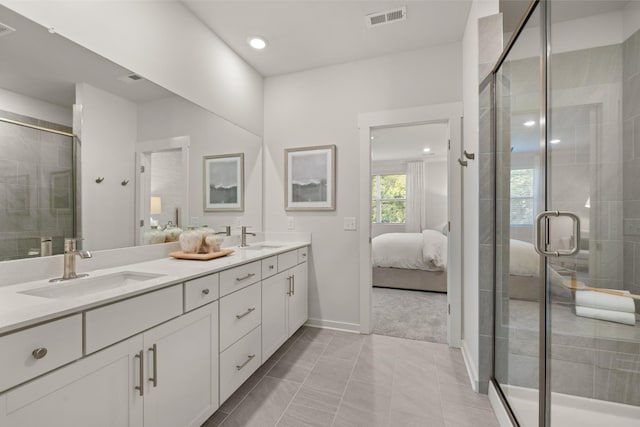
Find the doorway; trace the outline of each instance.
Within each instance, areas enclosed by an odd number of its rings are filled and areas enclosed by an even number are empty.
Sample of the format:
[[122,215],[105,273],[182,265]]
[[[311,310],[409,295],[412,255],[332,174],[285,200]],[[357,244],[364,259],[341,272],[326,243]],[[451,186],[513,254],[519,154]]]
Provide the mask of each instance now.
[[[461,317],[462,313],[461,292],[461,208],[460,203],[461,179],[460,168],[454,166],[460,154],[462,104],[453,103],[361,114],[359,118],[361,163],[360,182],[360,223],[370,225],[361,227],[360,236],[361,257],[360,262],[360,312],[361,332],[366,334],[374,332],[374,290],[372,286],[374,279],[372,250],[373,239],[380,230],[380,225],[387,228],[390,224],[372,224],[373,213],[382,223],[382,211],[372,209],[374,203],[382,207],[385,201],[382,196],[375,200],[373,187],[374,179],[377,193],[380,187],[380,178],[376,178],[375,169],[376,165],[372,162],[372,135],[374,142],[377,133],[386,133],[385,129],[417,128],[424,125],[440,125],[444,130],[447,140],[446,160],[447,180],[446,219],[442,225],[446,224],[447,236],[435,230],[436,224],[429,230],[425,223],[419,221],[414,226],[416,231],[414,238],[421,237],[423,229],[439,235],[445,242],[440,251],[444,250],[446,262],[446,271],[440,271],[441,291],[446,290],[445,318],[446,328],[446,341],[452,346],[459,347],[461,340]],[[407,276],[419,276],[420,273],[410,271],[403,273]],[[390,282],[386,278],[375,277],[378,283]],[[412,280],[420,280],[415,278],[405,277],[405,284]],[[391,206],[399,201],[386,200]],[[391,151],[398,151],[397,145]],[[422,146],[421,150],[431,147]],[[394,211],[390,207],[386,211]],[[416,240],[415,245],[421,244]]]

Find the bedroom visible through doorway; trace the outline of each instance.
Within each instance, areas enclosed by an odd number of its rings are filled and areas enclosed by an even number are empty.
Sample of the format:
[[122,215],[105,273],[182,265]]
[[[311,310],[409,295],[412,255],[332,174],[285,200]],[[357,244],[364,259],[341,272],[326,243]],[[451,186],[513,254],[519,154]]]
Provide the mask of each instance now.
[[448,207],[447,192],[449,124],[444,123],[420,123],[372,128],[370,132],[371,160],[371,204],[372,270],[372,333],[435,342],[447,343],[447,286],[446,269],[447,263]]

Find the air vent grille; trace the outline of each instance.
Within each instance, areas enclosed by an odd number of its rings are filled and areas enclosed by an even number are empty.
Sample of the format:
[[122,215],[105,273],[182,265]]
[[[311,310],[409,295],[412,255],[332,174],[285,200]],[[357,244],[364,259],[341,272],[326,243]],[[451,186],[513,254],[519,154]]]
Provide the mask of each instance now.
[[394,9],[375,13],[366,15],[366,22],[368,27],[373,27],[406,20],[406,7],[403,7]]
[[0,37],[7,35],[16,31],[15,29],[5,24],[0,23]]
[[134,73],[132,73],[118,78],[118,80],[119,80],[125,83],[133,83],[139,81],[144,80],[144,77]]

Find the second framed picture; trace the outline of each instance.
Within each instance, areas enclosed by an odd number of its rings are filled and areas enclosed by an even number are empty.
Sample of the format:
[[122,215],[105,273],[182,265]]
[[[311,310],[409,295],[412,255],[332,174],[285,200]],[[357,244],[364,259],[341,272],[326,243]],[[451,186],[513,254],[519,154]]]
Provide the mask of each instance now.
[[336,159],[336,145],[331,145],[285,149],[285,210],[289,211],[316,210],[335,210],[336,189],[335,185],[336,171],[335,167]]
[[208,156],[204,157],[203,173],[204,177],[204,211],[212,212],[221,211],[244,211],[244,153],[237,154]]

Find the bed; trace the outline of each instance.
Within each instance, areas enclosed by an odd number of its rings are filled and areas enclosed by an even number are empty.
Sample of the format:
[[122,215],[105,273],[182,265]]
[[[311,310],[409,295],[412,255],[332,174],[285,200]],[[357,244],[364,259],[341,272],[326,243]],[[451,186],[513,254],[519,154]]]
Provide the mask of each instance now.
[[[388,233],[377,236],[372,240],[372,253],[373,269],[372,280],[373,286],[426,291],[447,292],[447,238],[442,232],[434,230],[425,230],[421,233]],[[537,300],[539,296],[538,274],[540,259],[532,244],[527,242],[511,239],[509,247],[509,282],[505,289],[509,298],[528,300]],[[551,269],[552,292],[562,295],[566,294],[566,289],[561,286],[562,278],[555,270]]]
[[447,276],[446,272],[447,254],[447,237],[437,230],[425,230],[421,233],[388,233],[377,236],[372,240],[373,267],[372,278],[373,286],[426,291],[447,292]]

